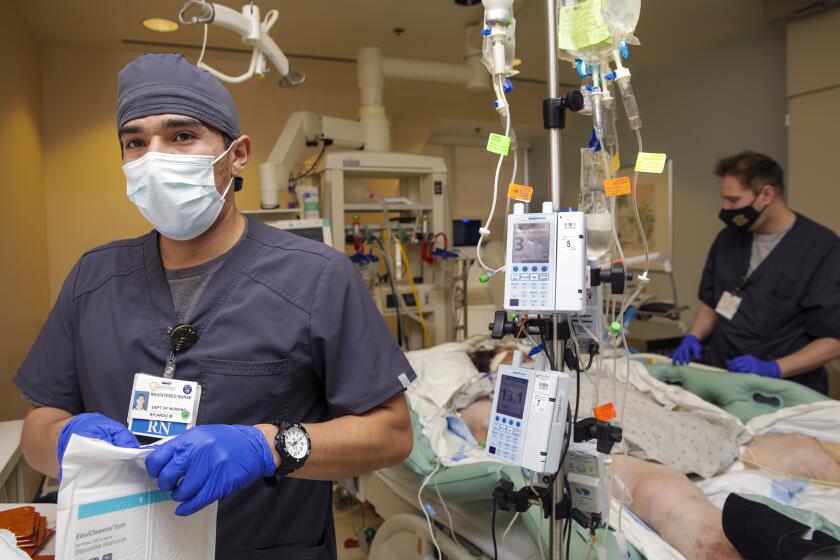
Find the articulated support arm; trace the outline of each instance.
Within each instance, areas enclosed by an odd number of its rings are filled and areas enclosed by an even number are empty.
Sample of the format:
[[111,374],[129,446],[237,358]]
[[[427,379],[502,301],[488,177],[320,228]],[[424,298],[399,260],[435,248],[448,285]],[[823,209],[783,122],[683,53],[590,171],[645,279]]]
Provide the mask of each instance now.
[[361,123],[349,120],[322,116],[307,112],[295,112],[289,118],[266,162],[260,165],[260,178],[261,206],[265,209],[273,209],[279,207],[279,193],[282,188],[287,186],[291,171],[305,147],[316,145],[322,141],[330,141],[333,146],[357,150],[365,145],[365,128]]

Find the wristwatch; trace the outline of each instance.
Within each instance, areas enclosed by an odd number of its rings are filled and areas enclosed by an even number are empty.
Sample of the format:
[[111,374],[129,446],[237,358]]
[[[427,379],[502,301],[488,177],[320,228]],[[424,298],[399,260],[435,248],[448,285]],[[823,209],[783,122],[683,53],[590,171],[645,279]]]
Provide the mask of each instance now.
[[280,466],[273,477],[266,477],[266,483],[272,486],[276,485],[278,478],[286,476],[297,470],[303,466],[310,454],[311,448],[311,441],[308,433],[301,423],[292,423],[284,421],[276,421],[272,423],[279,429],[274,441],[274,446],[281,458]]

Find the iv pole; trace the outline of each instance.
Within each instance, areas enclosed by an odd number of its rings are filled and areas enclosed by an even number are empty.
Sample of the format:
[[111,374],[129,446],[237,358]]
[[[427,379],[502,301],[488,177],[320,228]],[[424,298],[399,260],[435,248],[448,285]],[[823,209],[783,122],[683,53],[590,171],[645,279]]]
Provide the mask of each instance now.
[[[546,0],[547,61],[548,67],[548,99],[555,99],[559,98],[558,73],[558,62],[556,40],[556,0]],[[549,175],[551,198],[555,212],[560,211],[562,187],[562,145],[561,128],[549,128],[549,156],[550,164]],[[563,544],[563,538],[565,521],[557,516],[557,504],[561,503],[564,491],[562,465],[560,465],[561,471],[555,479],[552,489],[551,512],[550,548],[550,559],[555,560],[563,560],[564,553]],[[552,316],[554,354],[556,362],[555,367],[556,371],[562,371],[564,362],[564,349],[559,338],[559,326],[558,315]]]

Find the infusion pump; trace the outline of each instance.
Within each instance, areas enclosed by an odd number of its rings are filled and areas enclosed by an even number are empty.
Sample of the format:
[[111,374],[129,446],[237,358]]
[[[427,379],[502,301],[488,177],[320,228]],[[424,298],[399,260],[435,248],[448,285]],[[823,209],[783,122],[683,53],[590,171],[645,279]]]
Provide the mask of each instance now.
[[490,416],[486,452],[490,457],[541,473],[557,472],[564,439],[570,383],[569,374],[502,365],[497,374],[495,393]]
[[524,213],[524,205],[517,203],[508,219],[504,308],[508,311],[539,314],[584,312],[586,302],[586,233],[584,213],[579,212],[554,212],[548,202],[543,213]]

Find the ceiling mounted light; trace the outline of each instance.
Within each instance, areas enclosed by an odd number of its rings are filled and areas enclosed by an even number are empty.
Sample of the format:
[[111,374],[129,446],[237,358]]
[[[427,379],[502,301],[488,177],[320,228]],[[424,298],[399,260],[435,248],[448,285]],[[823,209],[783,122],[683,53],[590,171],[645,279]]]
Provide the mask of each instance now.
[[480,3],[482,1],[480,0],[455,0],[456,5],[467,6],[472,6]]
[[147,18],[142,21],[142,25],[147,29],[158,32],[173,32],[179,29],[178,23],[172,20],[164,18]]

